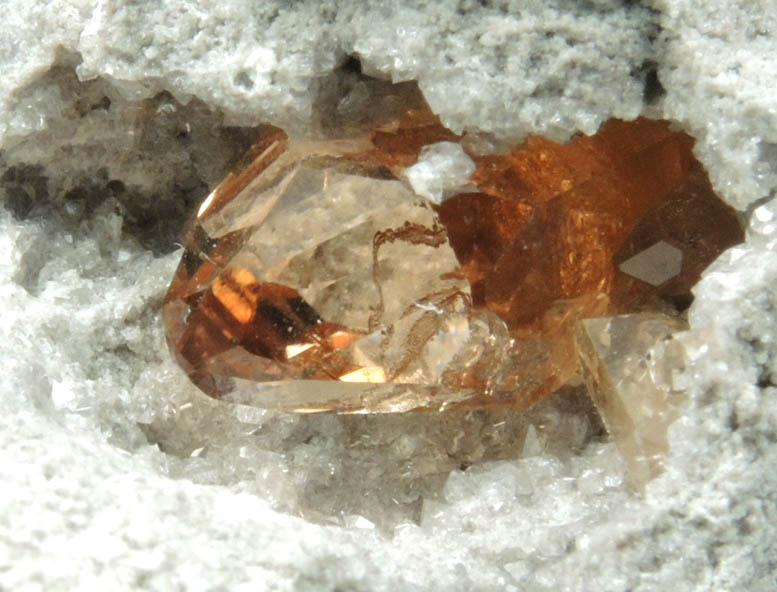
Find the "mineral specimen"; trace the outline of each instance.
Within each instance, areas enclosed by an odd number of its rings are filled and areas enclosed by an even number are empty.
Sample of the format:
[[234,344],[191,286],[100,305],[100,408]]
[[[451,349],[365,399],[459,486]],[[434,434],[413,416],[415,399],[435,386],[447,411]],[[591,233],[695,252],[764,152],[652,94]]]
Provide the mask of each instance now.
[[[474,165],[467,170],[467,141],[442,127],[430,112],[415,109],[406,111],[396,126],[346,140],[290,141],[280,129],[268,127],[243,168],[220,184],[203,203],[164,305],[168,341],[183,368],[200,388],[214,397],[294,411],[384,412],[455,405],[526,407],[564,386],[581,381],[574,329],[581,319],[651,310],[675,317],[702,269],[726,247],[742,239],[736,215],[715,197],[691,151],[694,140],[659,120],[609,121],[593,136],[578,136],[565,146],[536,136],[508,153],[482,156],[468,151]],[[435,182],[419,160],[446,157],[462,162],[458,194]],[[620,370],[606,359],[596,376]],[[588,350],[583,365],[593,376],[594,359]],[[603,378],[589,387],[602,390]],[[665,326],[679,326],[669,317]]]

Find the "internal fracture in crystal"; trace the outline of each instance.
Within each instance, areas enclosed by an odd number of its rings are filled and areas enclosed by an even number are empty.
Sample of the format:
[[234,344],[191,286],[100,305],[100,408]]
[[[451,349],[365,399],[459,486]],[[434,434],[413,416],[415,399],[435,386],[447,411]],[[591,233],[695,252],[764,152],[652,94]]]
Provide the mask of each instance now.
[[[424,106],[407,109],[395,123],[345,140],[292,141],[280,130],[268,126],[242,167],[215,189],[201,207],[164,305],[168,341],[182,366],[201,389],[214,397],[294,411],[385,412],[456,405],[526,407],[561,388],[594,374],[590,347],[581,355],[580,320],[649,311],[666,316],[666,326],[679,327],[677,318],[702,270],[725,248],[743,239],[735,213],[716,198],[692,152],[693,139],[658,120],[608,121],[595,136],[578,136],[565,146],[537,136],[505,154],[482,155],[467,151],[468,142],[444,128]],[[426,162],[449,155],[449,180],[434,181]],[[589,388],[603,391],[602,383],[588,380]]]

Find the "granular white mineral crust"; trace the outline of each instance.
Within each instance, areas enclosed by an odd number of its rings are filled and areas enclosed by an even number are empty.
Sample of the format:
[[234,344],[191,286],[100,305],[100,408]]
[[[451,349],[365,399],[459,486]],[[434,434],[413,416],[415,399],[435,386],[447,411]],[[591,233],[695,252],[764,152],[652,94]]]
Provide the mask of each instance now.
[[[777,248],[774,198],[777,187],[777,5],[770,0],[747,2],[657,0],[638,4],[609,1],[372,3],[345,0],[307,3],[265,2],[9,0],[2,5],[0,105],[0,348],[0,588],[10,590],[592,590],[774,590],[777,579],[777,444]],[[168,354],[159,317],[160,303],[181,253],[175,245],[182,220],[252,140],[250,126],[269,120],[298,134],[317,129],[324,89],[347,96],[353,71],[345,57],[359,58],[363,74],[397,82],[414,79],[444,123],[457,132],[480,131],[497,142],[515,142],[534,131],[562,140],[578,130],[590,134],[607,118],[665,117],[692,134],[718,194],[749,216],[748,242],[727,252],[705,272],[689,312],[690,330],[675,337],[685,362],[671,377],[688,401],[670,428],[662,472],[636,494],[628,483],[626,463],[595,420],[596,414],[574,393],[540,405],[527,417],[506,412],[352,417],[283,415],[211,401],[198,393]]]

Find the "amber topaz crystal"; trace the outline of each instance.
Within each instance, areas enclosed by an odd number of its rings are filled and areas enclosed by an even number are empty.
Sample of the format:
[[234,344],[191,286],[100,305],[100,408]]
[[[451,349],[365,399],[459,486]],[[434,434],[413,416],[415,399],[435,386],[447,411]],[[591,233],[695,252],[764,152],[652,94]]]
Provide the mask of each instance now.
[[569,383],[581,383],[575,332],[579,319],[650,310],[676,316],[703,268],[726,247],[742,239],[734,213],[715,197],[699,164],[692,158],[692,138],[656,120],[610,121],[594,136],[580,136],[564,146],[538,137],[505,154],[472,157],[477,165],[469,187],[437,204],[417,196],[401,174],[427,143],[462,140],[430,116],[409,112],[396,128],[348,141],[305,142],[288,140],[281,130],[269,127],[247,158],[247,165],[220,184],[202,205],[163,307],[168,340],[181,365],[202,390],[215,397],[295,411],[383,412],[454,405],[526,407]]

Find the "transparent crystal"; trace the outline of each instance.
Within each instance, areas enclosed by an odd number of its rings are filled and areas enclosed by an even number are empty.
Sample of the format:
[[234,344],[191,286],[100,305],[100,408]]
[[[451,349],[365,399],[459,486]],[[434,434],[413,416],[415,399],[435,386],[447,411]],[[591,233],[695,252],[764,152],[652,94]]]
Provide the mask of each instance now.
[[626,461],[632,483],[639,487],[661,472],[661,459],[668,449],[667,428],[677,417],[685,400],[684,392],[674,390],[672,382],[673,370],[681,368],[683,363],[682,349],[671,338],[672,334],[687,329],[685,320],[656,313],[640,313],[613,317],[585,319],[579,323],[576,335],[579,355],[585,383],[605,425]]

